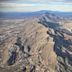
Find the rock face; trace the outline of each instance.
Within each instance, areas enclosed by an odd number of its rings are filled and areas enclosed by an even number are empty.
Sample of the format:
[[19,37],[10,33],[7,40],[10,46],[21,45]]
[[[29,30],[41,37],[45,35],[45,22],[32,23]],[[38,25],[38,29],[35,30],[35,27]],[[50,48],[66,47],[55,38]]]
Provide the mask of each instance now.
[[[54,15],[51,16],[50,14],[49,16],[46,14],[44,15],[40,17],[34,18],[36,17],[29,19],[23,19],[7,20],[0,20],[0,72],[72,72],[72,35],[71,31],[68,31],[66,24],[64,29],[64,25],[60,24],[61,20],[59,17],[57,21],[57,17],[56,16],[54,21]],[[70,24],[69,29],[71,25],[72,24]],[[52,21],[51,19],[52,16]]]
[[[64,21],[63,24],[59,24],[58,22],[54,23],[56,22],[51,22],[47,21],[47,20],[46,16],[42,16],[44,17],[40,19],[39,23],[43,24],[44,26],[49,28],[49,31],[47,33],[53,38],[54,44],[54,49],[53,47],[55,54],[56,52],[57,58],[57,65],[56,69],[57,67],[56,71],[59,72],[72,72],[72,49],[71,51],[72,47],[72,32],[68,30],[68,28],[71,29],[70,26],[72,26],[72,22],[68,22],[69,25],[68,26],[66,22],[68,21]],[[59,22],[61,21],[60,19]]]
[[[7,20],[2,21],[4,22],[4,23],[0,30],[0,36],[1,36],[0,38],[2,39],[1,42],[2,42],[0,46],[0,49],[1,53],[0,51],[1,56],[0,61],[0,68],[1,72],[7,72],[5,71],[10,72],[55,72],[56,62],[57,64],[56,55],[54,51],[53,52],[54,41],[53,43],[53,38],[51,37],[47,34],[48,28],[45,27],[37,22],[37,19],[33,19],[35,20],[23,21],[25,20],[18,21],[17,19],[18,23],[16,23],[16,20],[14,20],[12,21],[11,19],[12,24],[10,24],[10,19],[9,21]],[[6,25],[7,23],[7,27]]]

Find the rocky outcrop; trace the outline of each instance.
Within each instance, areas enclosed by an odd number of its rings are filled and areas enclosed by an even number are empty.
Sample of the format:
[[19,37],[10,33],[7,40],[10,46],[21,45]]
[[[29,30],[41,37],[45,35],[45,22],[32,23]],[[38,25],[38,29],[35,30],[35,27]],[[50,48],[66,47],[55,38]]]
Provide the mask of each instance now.
[[[72,66],[71,68],[72,64],[72,50],[71,52],[72,46],[72,34],[70,31],[69,32],[67,28],[69,27],[65,28],[64,29],[64,25],[67,26],[65,24],[61,25],[57,23],[49,22],[45,19],[43,18],[41,18],[39,22],[40,23],[44,25],[45,27],[49,28],[49,31],[47,31],[48,35],[49,35],[53,38],[54,44],[54,49],[53,47],[55,54],[56,52],[57,58],[57,64],[56,71],[59,72],[72,72]],[[70,26],[72,26],[71,24]]]

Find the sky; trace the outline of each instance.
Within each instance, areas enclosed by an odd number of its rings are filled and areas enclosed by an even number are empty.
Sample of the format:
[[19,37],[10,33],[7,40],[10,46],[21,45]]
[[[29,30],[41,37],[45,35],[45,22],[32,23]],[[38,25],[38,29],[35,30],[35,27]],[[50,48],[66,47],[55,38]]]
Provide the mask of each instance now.
[[47,10],[58,11],[71,12],[72,12],[72,0],[0,0],[0,12],[31,12],[43,10]]

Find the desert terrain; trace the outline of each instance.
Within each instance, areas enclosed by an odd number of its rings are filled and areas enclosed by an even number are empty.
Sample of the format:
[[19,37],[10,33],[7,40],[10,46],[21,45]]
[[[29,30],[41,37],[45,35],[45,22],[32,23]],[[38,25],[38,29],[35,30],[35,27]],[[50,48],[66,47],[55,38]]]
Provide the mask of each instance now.
[[46,12],[46,13],[41,14],[38,16],[33,16],[28,18],[16,19],[0,19],[0,72],[72,72],[72,21],[71,19],[58,16],[54,15],[55,14],[50,14]]

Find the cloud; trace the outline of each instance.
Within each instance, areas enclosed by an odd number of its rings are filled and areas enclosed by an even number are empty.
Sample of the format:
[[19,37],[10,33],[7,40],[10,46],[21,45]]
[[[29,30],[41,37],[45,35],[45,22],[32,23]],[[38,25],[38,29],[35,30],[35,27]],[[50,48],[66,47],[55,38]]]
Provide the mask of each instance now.
[[70,3],[71,5],[72,1],[72,0],[0,0],[0,2],[4,2],[8,3],[6,2],[12,3],[10,2],[15,3],[48,3],[55,2],[59,2],[68,3],[69,4]]
[[34,3],[41,3],[39,4],[46,3],[57,3],[55,2],[60,3],[58,2],[66,4],[72,4],[72,0],[0,0],[0,2],[9,3],[31,3],[29,4]]
[[34,4],[30,4],[26,3],[28,4],[24,3],[26,4],[22,3],[23,4],[17,3],[0,3],[0,12],[21,12],[34,11],[44,10],[48,10],[61,11],[65,11],[72,12],[72,5],[64,4],[60,5],[62,4],[36,4],[32,3]]
[[30,6],[34,6],[34,4],[21,4],[17,3],[19,4],[15,3],[0,3],[0,6],[9,7],[7,6],[12,7],[19,7]]
[[68,11],[72,12],[72,0],[0,0],[0,11],[32,11],[45,10],[45,9],[48,10],[53,10],[64,11]]
[[72,4],[72,0],[65,0],[63,1],[67,4]]
[[64,0],[62,0],[31,0],[31,2],[60,2]]
[[2,2],[60,2],[65,0],[0,0]]
[[15,0],[0,0],[1,1],[17,1]]
[[63,0],[67,2],[72,2],[72,0]]

